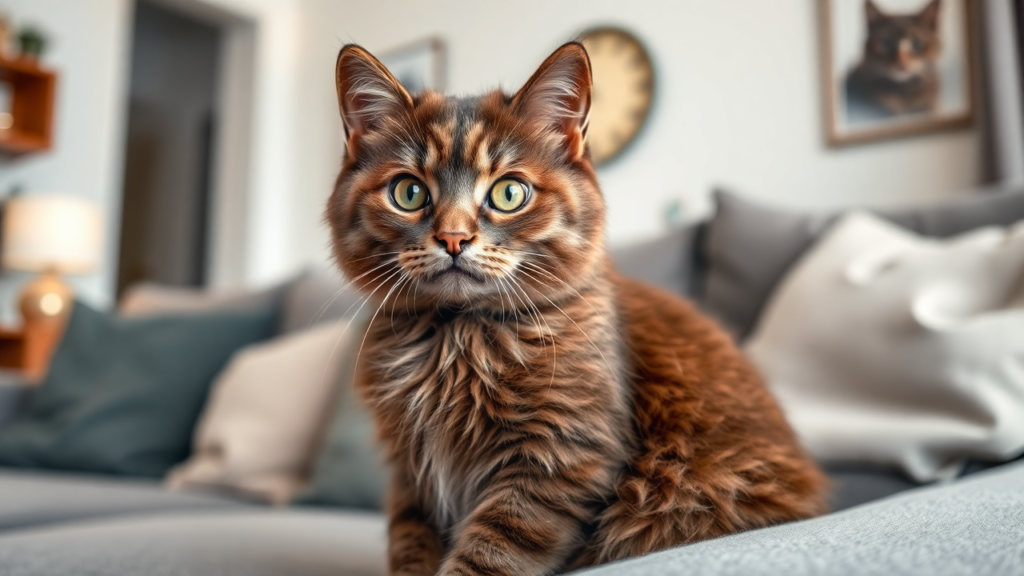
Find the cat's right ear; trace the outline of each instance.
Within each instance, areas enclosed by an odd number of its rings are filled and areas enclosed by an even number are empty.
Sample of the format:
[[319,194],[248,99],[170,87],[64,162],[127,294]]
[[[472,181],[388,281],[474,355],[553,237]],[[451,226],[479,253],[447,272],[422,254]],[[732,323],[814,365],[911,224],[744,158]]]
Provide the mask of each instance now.
[[406,90],[381,62],[364,49],[357,45],[350,44],[343,47],[338,56],[336,66],[336,87],[340,112],[350,153],[355,150],[354,145],[359,138],[379,127],[384,119],[411,114],[414,102]]
[[576,160],[585,154],[585,141],[592,98],[592,75],[589,57],[583,45],[577,42],[569,42],[551,54],[513,98],[513,104],[525,118],[563,136],[565,147],[571,159]]
[[867,20],[869,26],[873,25],[885,18],[885,14],[877,7],[872,0],[866,0],[865,5],[865,9]]

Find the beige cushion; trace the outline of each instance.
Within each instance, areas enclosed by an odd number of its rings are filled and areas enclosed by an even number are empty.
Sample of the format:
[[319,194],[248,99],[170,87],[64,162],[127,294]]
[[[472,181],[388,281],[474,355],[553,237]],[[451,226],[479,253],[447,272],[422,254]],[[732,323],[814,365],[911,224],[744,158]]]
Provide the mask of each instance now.
[[1024,451],[1024,221],[1009,229],[985,228],[947,240],[925,239],[867,214],[857,213],[847,216],[790,271],[771,298],[761,322],[746,349],[765,375],[796,430],[814,456],[825,461],[864,462],[899,466],[920,482],[955,476],[966,459],[1006,460]]
[[199,487],[237,490],[275,504],[286,503],[307,478],[313,455],[333,403],[334,387],[346,342],[350,337],[347,321],[322,325],[241,350],[214,383],[210,397],[194,434],[194,453],[189,460],[175,468],[167,477],[171,488]]
[[284,285],[261,290],[232,290],[220,292],[211,292],[195,288],[169,286],[151,282],[141,282],[128,287],[119,304],[118,311],[125,316],[140,316],[185,313],[205,313],[229,310],[245,310],[274,307],[280,298]]

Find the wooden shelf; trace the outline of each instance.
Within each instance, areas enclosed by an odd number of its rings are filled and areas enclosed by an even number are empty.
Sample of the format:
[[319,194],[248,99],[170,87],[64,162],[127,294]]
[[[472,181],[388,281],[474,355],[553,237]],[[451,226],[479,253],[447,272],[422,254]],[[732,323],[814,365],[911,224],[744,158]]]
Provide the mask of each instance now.
[[12,92],[10,113],[13,117],[13,125],[7,129],[0,129],[0,153],[17,155],[46,150],[52,146],[53,109],[56,85],[56,73],[39,66],[35,60],[27,59],[19,59],[13,60],[0,58],[0,83],[8,84]]
[[39,381],[46,374],[51,356],[62,338],[64,326],[58,323],[41,323],[34,325],[28,325],[18,329],[0,328],[0,368],[17,370],[32,382]]

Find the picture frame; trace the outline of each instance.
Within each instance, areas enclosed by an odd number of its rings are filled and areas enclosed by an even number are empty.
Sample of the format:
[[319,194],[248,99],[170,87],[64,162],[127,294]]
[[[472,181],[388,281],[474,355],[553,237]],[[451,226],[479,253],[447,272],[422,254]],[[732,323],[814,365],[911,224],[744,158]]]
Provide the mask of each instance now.
[[970,128],[975,117],[974,86],[975,69],[974,7],[972,0],[819,0],[822,84],[825,135],[828,146],[841,147],[940,131]]
[[398,48],[386,51],[378,58],[409,92],[414,93],[425,89],[440,92],[446,89],[446,48],[444,43],[440,38],[430,37]]

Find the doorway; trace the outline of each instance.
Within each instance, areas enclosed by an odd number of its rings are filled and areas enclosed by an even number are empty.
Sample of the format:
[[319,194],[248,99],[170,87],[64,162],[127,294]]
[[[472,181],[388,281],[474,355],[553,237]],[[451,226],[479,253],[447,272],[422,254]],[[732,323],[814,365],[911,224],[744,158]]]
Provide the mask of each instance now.
[[200,287],[206,285],[206,277],[213,140],[217,132],[216,93],[222,32],[218,27],[149,0],[138,0],[134,16],[129,91],[118,281],[118,294],[135,282],[148,281],[175,286]]
[[128,93],[117,288],[118,297],[129,285],[142,281],[187,287],[228,286],[238,284],[245,276],[251,116],[257,29],[254,19],[220,8],[220,0],[135,0]]

